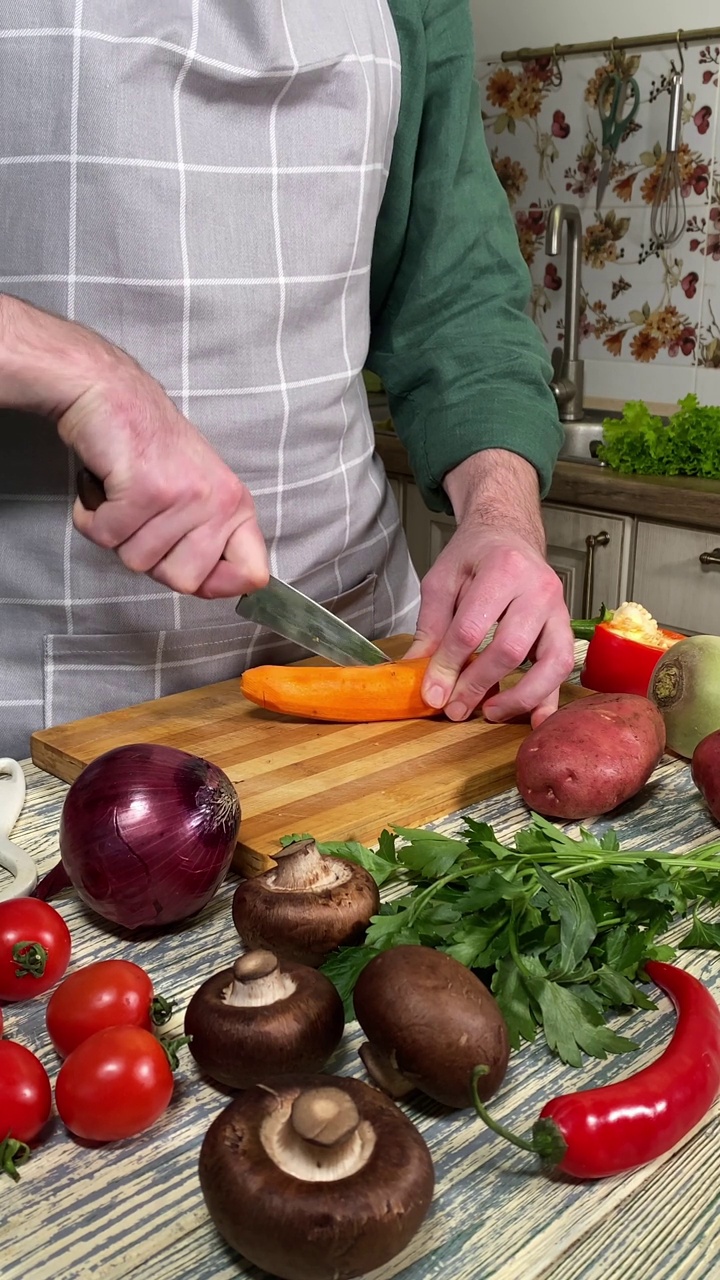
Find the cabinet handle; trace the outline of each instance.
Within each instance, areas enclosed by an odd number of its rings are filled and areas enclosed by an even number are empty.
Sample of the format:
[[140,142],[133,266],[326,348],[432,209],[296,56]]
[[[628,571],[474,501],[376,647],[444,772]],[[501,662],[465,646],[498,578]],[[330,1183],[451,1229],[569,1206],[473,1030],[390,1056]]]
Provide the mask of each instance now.
[[704,566],[709,565],[720,565],[720,546],[711,551],[701,553],[699,557],[700,564]]
[[591,615],[594,584],[594,553],[597,546],[607,546],[610,541],[610,535],[603,530],[595,534],[588,534],[585,540],[586,551],[582,603],[582,616],[588,619]]

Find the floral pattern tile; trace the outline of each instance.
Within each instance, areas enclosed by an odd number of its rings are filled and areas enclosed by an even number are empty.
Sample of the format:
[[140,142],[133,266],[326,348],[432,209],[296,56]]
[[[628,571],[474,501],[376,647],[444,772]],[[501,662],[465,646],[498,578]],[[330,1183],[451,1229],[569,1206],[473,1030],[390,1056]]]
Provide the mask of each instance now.
[[[688,231],[673,248],[658,251],[653,245],[648,208],[631,208],[619,214],[612,210],[599,214],[583,213],[581,355],[588,359],[621,359],[647,363],[674,363],[692,368],[700,339],[702,287],[693,249],[694,237]],[[532,277],[531,313],[550,347],[562,341],[564,326],[565,272],[564,244],[559,257],[549,257],[545,251],[545,230],[548,207],[535,206],[515,213],[520,244]]]
[[715,279],[705,287],[702,298],[700,323],[698,337],[696,362],[699,369],[720,370],[720,279]]
[[[545,230],[549,209],[558,201],[577,205],[583,220],[583,291],[582,354],[584,358],[706,368],[720,368],[720,289],[720,168],[718,114],[720,95],[720,46],[693,47],[685,51],[682,143],[678,155],[678,187],[684,200],[683,231],[677,243],[663,250],[653,235],[650,212],[664,169],[669,106],[668,81],[678,54],[673,49],[617,54],[619,71],[638,80],[640,106],[615,155],[601,209],[596,211],[596,188],[602,160],[602,142],[598,98],[612,64],[610,56],[571,58],[557,65],[551,58],[523,64],[487,64],[479,68],[486,134],[494,165],[513,211],[520,246],[533,280],[531,311],[550,347],[563,338],[565,252],[553,260],[544,253]],[[717,289],[719,305],[710,313],[712,295]]]

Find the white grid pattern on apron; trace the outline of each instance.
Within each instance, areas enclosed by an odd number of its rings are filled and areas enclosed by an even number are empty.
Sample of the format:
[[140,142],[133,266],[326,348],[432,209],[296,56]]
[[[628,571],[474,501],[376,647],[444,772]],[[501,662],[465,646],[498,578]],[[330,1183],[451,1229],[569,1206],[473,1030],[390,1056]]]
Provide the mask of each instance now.
[[[357,325],[357,288],[366,299],[371,258],[367,230],[369,198],[376,214],[389,164],[400,71],[392,22],[384,0],[337,6],[345,15],[353,50],[319,59],[316,67],[357,66],[366,92],[361,158],[287,163],[272,135],[283,101],[302,69],[312,24],[322,27],[323,15],[315,2],[274,0],[268,7],[281,19],[287,43],[287,67],[267,69],[220,56],[203,45],[203,28],[222,25],[225,3],[160,3],[145,9],[142,22],[99,0],[14,0],[2,16],[8,27],[0,32],[0,61],[14,40],[72,44],[68,146],[34,152],[28,146],[0,157],[0,184],[22,180],[36,169],[68,183],[67,270],[58,270],[49,253],[48,269],[23,270],[0,249],[0,288],[104,330],[88,311],[89,300],[113,290],[182,297],[181,356],[172,365],[180,375],[167,381],[137,349],[130,349],[161,380],[176,403],[214,443],[219,414],[241,414],[243,404],[282,403],[283,427],[274,482],[250,485],[260,513],[272,512],[268,540],[273,570],[330,603],[355,626],[378,635],[412,628],[419,598],[393,501],[373,448],[361,375],[365,352],[348,340]],[[286,647],[245,624],[230,625],[232,603],[187,600],[127,573],[73,533],[74,467],[70,459],[63,493],[21,484],[6,494],[0,473],[0,500],[7,510],[49,512],[64,504],[62,572],[52,580],[63,593],[48,592],[49,576],[41,571],[6,594],[0,566],[0,602],[6,610],[45,610],[45,695],[34,680],[28,688],[10,675],[0,686],[0,708],[44,707],[46,724],[76,714],[71,699],[54,700],[55,671],[98,674],[116,671],[151,672],[151,685],[140,685],[135,700],[233,674],[251,662],[291,656]],[[93,44],[131,51],[141,46],[174,56],[175,81],[172,91],[175,154],[123,154],[83,145],[84,57]],[[121,273],[87,269],[87,231],[78,225],[79,179],[91,171],[120,171],[128,182],[142,185],[143,175],[178,175],[179,271]],[[187,231],[188,181],[217,179],[271,180],[275,269],[254,274],[194,272]],[[183,106],[188,76],[198,70],[253,81],[279,81],[270,114],[270,163],[237,164],[200,157],[185,148]],[[217,379],[217,370],[193,356],[193,302],[205,288],[221,299],[224,290],[243,289],[248,297],[277,287],[281,302],[275,341],[276,377]],[[292,221],[280,187],[287,178],[319,183],[345,177],[358,179],[349,256],[342,269],[299,271],[284,259],[282,235]],[[341,352],[330,370],[299,376],[285,316],[285,297],[298,289],[331,290],[340,285]],[[323,514],[323,498],[341,484],[347,513],[339,543],[321,572],[307,575],[308,566],[283,549],[285,511],[294,494]],[[308,417],[317,402],[326,410],[332,396],[343,423],[334,455],[317,447],[312,465],[297,463],[298,440],[289,437],[292,414]],[[157,20],[158,30],[175,18],[184,40],[112,30],[118,25],[141,27]],[[382,105],[381,141],[373,133],[382,68],[394,107]],[[31,25],[33,18],[71,11],[73,21]],[[90,614],[98,608],[123,621],[91,627]],[[151,629],[139,637],[140,652],[127,657],[126,642],[142,625]],[[195,682],[162,677],[185,668],[198,668]],[[370,606],[358,596],[357,585],[366,579],[374,585]],[[358,519],[358,494],[368,507],[367,520]],[[356,424],[364,417],[368,428],[363,437]],[[39,722],[34,713],[25,718],[29,727]],[[7,727],[0,718],[0,746]]]

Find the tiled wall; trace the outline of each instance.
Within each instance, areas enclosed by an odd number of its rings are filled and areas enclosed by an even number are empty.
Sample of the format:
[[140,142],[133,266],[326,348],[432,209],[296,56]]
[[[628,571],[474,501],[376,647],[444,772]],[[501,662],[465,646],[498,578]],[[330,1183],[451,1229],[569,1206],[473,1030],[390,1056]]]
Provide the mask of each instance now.
[[565,274],[565,249],[559,258],[547,258],[544,246],[547,211],[556,202],[574,203],[583,219],[583,317],[580,355],[585,362],[586,396],[605,400],[637,398],[668,405],[692,390],[706,403],[720,403],[720,134],[718,127],[720,48],[695,46],[685,50],[685,96],[679,165],[686,206],[685,229],[678,243],[660,250],[651,238],[651,205],[664,159],[669,107],[667,81],[678,53],[672,48],[617,55],[638,82],[642,106],[620,146],[600,212],[595,211],[596,189],[601,160],[602,131],[597,106],[598,88],[611,67],[610,54],[571,57],[555,66],[548,62],[480,65],[478,69],[488,145],[513,211],[521,247],[533,279],[532,313],[550,348],[562,338]]

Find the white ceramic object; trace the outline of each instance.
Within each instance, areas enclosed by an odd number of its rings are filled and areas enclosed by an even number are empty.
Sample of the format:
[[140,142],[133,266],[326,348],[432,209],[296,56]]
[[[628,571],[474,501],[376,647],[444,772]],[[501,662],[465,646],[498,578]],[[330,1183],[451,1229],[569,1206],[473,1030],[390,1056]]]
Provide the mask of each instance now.
[[13,877],[10,883],[0,886],[0,901],[16,897],[29,896],[37,885],[37,871],[33,858],[9,840],[9,836],[23,808],[26,792],[25,778],[21,766],[12,758],[0,758],[0,866]]

